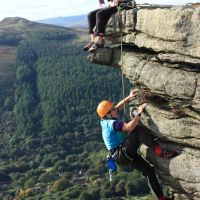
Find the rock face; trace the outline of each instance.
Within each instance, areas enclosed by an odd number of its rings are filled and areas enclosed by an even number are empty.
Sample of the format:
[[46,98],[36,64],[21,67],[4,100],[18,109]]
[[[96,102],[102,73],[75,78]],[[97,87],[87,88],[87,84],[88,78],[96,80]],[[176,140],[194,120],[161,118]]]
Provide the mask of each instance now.
[[[121,15],[115,14],[110,20],[107,27],[107,33],[106,42],[110,48],[105,48],[88,55],[88,59],[90,62],[117,67],[120,67],[123,73],[135,87],[140,87],[143,95],[150,102],[142,119],[143,123],[152,131],[152,133],[161,139],[162,143],[177,151],[180,154],[173,159],[167,160],[155,157],[152,152],[143,146],[141,150],[148,161],[153,164],[161,179],[165,185],[169,186],[176,199],[188,199],[195,200],[200,199],[200,97],[200,7],[192,7],[186,6],[184,7],[159,8],[154,7],[126,10],[122,11]],[[122,57],[120,50],[121,32],[122,30],[123,50]],[[141,102],[135,101],[131,103],[133,109]],[[120,27],[120,20],[122,20],[122,27]],[[142,97],[142,93],[139,97]]]

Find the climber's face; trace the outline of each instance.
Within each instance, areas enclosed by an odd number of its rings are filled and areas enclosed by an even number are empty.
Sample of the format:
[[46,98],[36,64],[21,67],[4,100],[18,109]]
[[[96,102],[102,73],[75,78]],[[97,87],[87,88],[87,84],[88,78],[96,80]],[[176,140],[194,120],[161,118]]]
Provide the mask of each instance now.
[[109,113],[111,114],[112,118],[118,118],[119,116],[119,109],[118,108],[114,108],[110,110]]

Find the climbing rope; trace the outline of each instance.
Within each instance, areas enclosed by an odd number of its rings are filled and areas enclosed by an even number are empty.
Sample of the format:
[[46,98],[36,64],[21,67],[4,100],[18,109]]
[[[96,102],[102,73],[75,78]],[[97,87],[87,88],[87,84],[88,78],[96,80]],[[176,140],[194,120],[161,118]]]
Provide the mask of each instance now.
[[124,102],[123,108],[124,112],[124,118],[126,114],[125,101],[125,90],[124,77],[122,69],[123,65],[123,38],[122,23],[122,16],[120,10],[121,12],[121,7],[118,5],[117,7],[119,20],[120,30],[120,51],[121,67],[121,78],[122,90],[122,94]]
[[126,7],[132,8],[136,7],[136,3],[134,0],[134,3],[130,5],[130,3],[133,1],[131,0],[127,0],[127,2],[126,3],[122,5],[122,8],[119,4],[117,7],[118,13],[119,22],[120,30],[120,51],[121,67],[121,78],[122,90],[122,94],[124,102],[123,111],[124,109],[124,118],[126,115],[125,98],[125,85],[124,81],[123,68],[123,63],[124,65],[123,58],[123,30],[122,15],[121,10],[122,10]]

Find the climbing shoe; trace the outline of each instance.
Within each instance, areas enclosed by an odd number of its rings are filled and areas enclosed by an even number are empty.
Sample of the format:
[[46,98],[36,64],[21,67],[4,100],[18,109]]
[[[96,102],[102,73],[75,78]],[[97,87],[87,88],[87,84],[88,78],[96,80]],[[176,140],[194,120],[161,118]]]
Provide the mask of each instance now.
[[174,157],[174,152],[173,151],[166,148],[161,148],[160,146],[156,146],[154,149],[154,153],[158,156],[164,158],[170,158]]
[[87,51],[91,48],[94,43],[95,42],[90,41],[92,42],[90,42],[83,47],[83,51]]
[[92,52],[98,49],[99,48],[103,48],[104,46],[103,42],[102,44],[94,43],[88,51],[91,52]]

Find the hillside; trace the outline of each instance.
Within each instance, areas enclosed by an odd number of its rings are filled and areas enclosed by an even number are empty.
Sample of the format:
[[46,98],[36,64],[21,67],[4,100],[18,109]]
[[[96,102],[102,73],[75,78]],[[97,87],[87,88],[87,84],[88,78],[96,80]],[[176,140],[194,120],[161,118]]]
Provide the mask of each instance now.
[[[0,56],[1,60],[0,69],[0,105],[0,199],[6,200],[11,199],[56,199],[123,199],[123,197],[142,196],[149,194],[149,189],[144,178],[136,171],[127,173],[118,170],[118,174],[113,177],[113,182],[109,182],[107,171],[105,167],[106,152],[102,142],[99,126],[99,120],[96,114],[96,104],[103,99],[110,99],[116,102],[121,98],[121,72],[113,68],[99,67],[86,61],[85,56],[81,49],[87,37],[84,32],[76,32],[72,29],[46,25],[33,22],[19,18],[7,18],[0,22]],[[126,92],[130,90],[130,86],[126,81]]]
[[77,16],[61,17],[52,18],[40,20],[38,21],[39,23],[50,24],[54,25],[67,27],[86,28],[88,27],[87,20],[87,16],[85,15],[77,15]]

